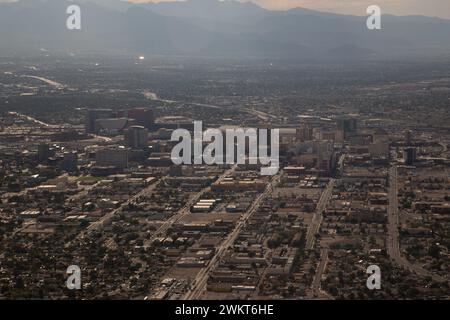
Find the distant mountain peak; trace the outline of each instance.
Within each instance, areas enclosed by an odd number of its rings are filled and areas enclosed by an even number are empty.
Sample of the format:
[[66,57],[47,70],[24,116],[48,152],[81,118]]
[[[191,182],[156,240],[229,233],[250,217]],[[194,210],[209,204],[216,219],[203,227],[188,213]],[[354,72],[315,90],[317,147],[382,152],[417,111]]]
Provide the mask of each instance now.
[[[450,21],[432,18],[384,16],[383,29],[375,32],[367,29],[364,17],[342,15],[299,8],[283,11],[267,10],[251,2],[242,2],[234,0],[194,0],[153,3],[133,3],[121,0],[20,0],[12,3],[0,3],[0,55],[35,52],[41,54],[40,48],[61,52],[102,52],[106,53],[125,52],[145,54],[221,56],[242,58],[247,57],[261,57],[299,59],[342,58],[369,59],[375,57],[383,59],[393,57],[448,54],[450,50]],[[65,26],[66,15],[64,7],[71,3],[83,3],[82,32],[70,32]]]

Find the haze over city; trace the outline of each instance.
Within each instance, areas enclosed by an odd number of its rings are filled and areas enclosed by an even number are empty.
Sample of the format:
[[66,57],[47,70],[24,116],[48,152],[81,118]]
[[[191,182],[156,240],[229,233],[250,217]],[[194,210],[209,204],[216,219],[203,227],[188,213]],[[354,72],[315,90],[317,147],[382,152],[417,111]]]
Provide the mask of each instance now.
[[421,59],[425,56],[437,58],[450,55],[450,21],[436,18],[400,16],[382,16],[379,30],[372,31],[367,28],[365,16],[353,16],[296,8],[284,11],[267,10],[253,4],[234,1],[202,0],[192,0],[181,2],[169,2],[133,4],[117,0],[74,1],[82,6],[82,26],[79,32],[71,32],[65,28],[66,1],[56,0],[23,0],[16,2],[0,4],[0,36],[3,44],[0,48],[0,54],[35,54],[43,51],[74,54],[98,52],[106,53],[153,54],[240,58],[246,57],[311,61],[382,59]]
[[[446,18],[450,18],[450,2],[445,0],[430,0],[426,1],[418,0],[380,0],[376,1],[364,0],[345,0],[341,1],[329,0],[253,0],[252,2],[268,9],[283,10],[297,7],[301,7],[316,10],[358,15],[365,15],[368,6],[375,4],[383,8],[383,12],[398,15],[417,15],[434,16]],[[143,0],[129,0],[137,3],[150,2]],[[155,2],[168,2],[173,0],[152,1]]]
[[168,318],[194,315],[210,318],[218,309],[228,315],[274,315],[277,319],[287,312],[296,316],[308,300],[450,300],[450,21],[433,16],[449,17],[449,1],[378,1],[383,12],[397,15],[366,15],[368,1],[258,1],[254,4],[235,1],[191,0],[183,2],[133,3],[116,0],[24,0],[0,3],[0,300],[118,300],[134,300],[165,307]]
[[[252,2],[268,9],[279,10],[283,10],[297,7],[301,7],[316,10],[347,14],[352,14],[361,16],[366,14],[366,8],[371,5],[376,4],[383,8],[383,13],[402,15],[418,15],[433,16],[450,19],[450,2],[446,0],[380,0],[376,1],[364,0],[345,0],[341,1],[331,0],[252,0]],[[177,0],[157,0],[153,1],[147,0],[129,0],[127,1],[136,3],[161,2],[172,2]],[[0,2],[12,2],[16,0],[0,0]],[[102,1],[116,1],[114,0],[99,0]],[[205,2],[209,0],[196,0]]]

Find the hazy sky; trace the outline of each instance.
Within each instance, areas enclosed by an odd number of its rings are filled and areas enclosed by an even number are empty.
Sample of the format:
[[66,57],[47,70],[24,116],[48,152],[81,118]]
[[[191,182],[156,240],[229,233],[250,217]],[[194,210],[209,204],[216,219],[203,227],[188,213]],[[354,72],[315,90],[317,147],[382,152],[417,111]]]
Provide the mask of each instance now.
[[[273,9],[285,9],[295,7],[301,7],[326,11],[359,15],[366,15],[366,8],[370,5],[379,5],[384,13],[390,13],[400,15],[415,15],[436,16],[450,19],[450,0],[251,0],[256,3],[266,8]],[[129,0],[133,2],[148,2],[151,0]],[[153,0],[153,2],[170,1],[175,0]],[[14,0],[0,0],[0,2],[6,2]]]
[[[450,0],[253,0],[252,2],[256,3],[264,7],[272,9],[285,9],[295,7],[301,7],[343,13],[349,13],[359,15],[366,15],[366,10],[369,5],[379,5],[383,12],[401,15],[417,15],[436,16],[450,18]],[[148,2],[148,0],[132,0],[135,2]],[[172,0],[159,0],[160,1],[174,1]],[[158,2],[158,0],[154,0],[154,2]]]

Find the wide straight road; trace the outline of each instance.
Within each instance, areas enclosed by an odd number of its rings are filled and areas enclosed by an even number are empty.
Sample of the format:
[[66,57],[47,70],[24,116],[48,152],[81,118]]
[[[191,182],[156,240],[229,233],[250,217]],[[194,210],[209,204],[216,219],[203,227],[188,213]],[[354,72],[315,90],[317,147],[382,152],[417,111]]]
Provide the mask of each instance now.
[[224,255],[234,242],[241,231],[248,221],[258,209],[263,200],[273,191],[273,184],[278,181],[279,175],[273,177],[263,193],[260,194],[253,203],[249,210],[243,215],[237,223],[234,230],[229,234],[225,240],[220,246],[213,257],[205,268],[202,269],[197,275],[193,287],[184,295],[184,300],[193,300],[198,299],[205,288],[211,271],[215,269]]
[[[21,119],[23,119],[32,122],[43,127],[55,129],[60,129],[64,127],[65,126],[70,126],[69,124],[61,125],[55,125],[49,124],[35,118],[28,115],[23,114],[15,112],[10,112],[8,113]],[[112,140],[111,138],[94,134],[90,134],[93,138],[101,140],[104,142],[111,142]]]
[[[201,107],[219,110],[222,110],[223,107],[209,104],[192,102],[162,99],[158,97],[156,93],[146,90],[145,89],[142,93],[146,98],[153,101],[157,101],[172,104],[184,104]],[[278,120],[278,116],[265,112],[249,108],[239,108],[239,112],[244,112],[257,117],[264,121],[269,121],[270,119],[274,120]]]
[[321,292],[321,282],[324,271],[328,262],[328,248],[325,248],[321,250],[321,254],[319,263],[312,285],[312,293],[313,297],[318,297]]
[[[149,248],[157,238],[165,234],[171,226],[179,221],[184,217],[190,213],[190,209],[206,192],[210,191],[211,187],[208,187],[203,189],[190,198],[183,208],[175,215],[165,222],[153,233],[151,237],[144,242],[144,247]],[[109,213],[103,217],[102,221],[98,222],[96,227],[102,226],[119,212],[126,206],[132,203],[136,204],[136,200],[142,197],[150,195],[156,188],[159,183],[159,181],[153,183],[148,187],[143,190],[119,208]],[[227,170],[219,177],[217,181],[221,181],[235,171],[238,165],[234,165],[234,166]],[[110,246],[112,243],[112,239],[107,241],[107,246]],[[89,227],[94,228],[92,225]]]
[[319,231],[319,229],[323,219],[323,212],[332,195],[332,193],[335,183],[335,179],[330,179],[330,180],[325,189],[322,193],[317,205],[316,210],[313,216],[313,218],[307,232],[306,243],[306,250],[312,250],[315,242],[315,238]]
[[20,77],[35,79],[43,82],[58,89],[62,89],[65,87],[64,85],[60,83],[47,78],[37,76],[27,75],[21,75]]
[[[172,225],[176,223],[189,214],[190,214],[190,210],[193,205],[198,202],[205,193],[211,191],[211,187],[206,187],[191,197],[182,209],[175,215],[161,225],[156,232],[152,235],[150,239],[146,240],[143,247],[150,247],[157,238],[163,236]],[[215,182],[221,182],[227,177],[231,175],[236,169],[237,165],[235,164],[229,169],[224,172]]]
[[438,275],[432,273],[418,265],[412,263],[405,258],[401,254],[399,238],[399,224],[398,201],[398,177],[397,168],[394,164],[389,171],[389,196],[388,219],[388,230],[386,247],[387,245],[387,252],[390,257],[396,264],[421,276],[427,276],[431,277],[438,282],[444,282],[448,280]]
[[9,112],[9,114],[16,117],[20,119],[26,120],[34,123],[43,127],[50,128],[60,128],[60,126],[58,125],[52,125],[39,120],[33,117],[23,114],[16,112]]
[[153,183],[146,187],[123,203],[117,208],[107,213],[98,220],[92,223],[84,230],[79,234],[77,238],[83,238],[88,236],[95,231],[101,230],[105,225],[109,223],[115,216],[129,205],[136,203],[137,199],[151,193],[158,185],[158,181],[154,181]]

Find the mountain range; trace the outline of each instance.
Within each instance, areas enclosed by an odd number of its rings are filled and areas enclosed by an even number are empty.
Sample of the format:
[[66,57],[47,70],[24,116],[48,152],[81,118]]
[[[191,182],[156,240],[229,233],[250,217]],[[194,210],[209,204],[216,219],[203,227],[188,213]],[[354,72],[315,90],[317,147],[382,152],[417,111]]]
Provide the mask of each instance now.
[[[42,51],[64,53],[148,54],[248,58],[282,58],[303,60],[318,59],[374,59],[436,57],[450,57],[450,20],[420,16],[402,16],[382,15],[382,30],[368,30],[365,17],[336,14],[298,8],[282,11],[270,11],[250,2],[207,0],[197,0],[136,4],[120,0],[20,0],[16,2],[0,4],[0,56],[16,54],[38,54]],[[78,4],[81,9],[82,30],[67,30],[66,25],[66,8],[71,4]]]

